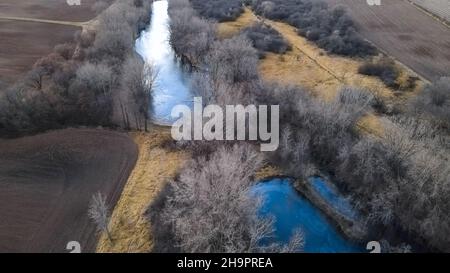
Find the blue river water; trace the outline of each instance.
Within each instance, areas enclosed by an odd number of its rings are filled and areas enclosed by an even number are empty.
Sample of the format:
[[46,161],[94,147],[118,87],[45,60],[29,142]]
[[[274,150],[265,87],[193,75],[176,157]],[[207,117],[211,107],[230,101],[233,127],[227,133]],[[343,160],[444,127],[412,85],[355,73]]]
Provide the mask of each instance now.
[[170,18],[168,12],[168,1],[155,1],[152,5],[152,12],[151,23],[149,27],[141,33],[135,44],[135,50],[144,60],[147,65],[152,65],[157,74],[155,84],[155,89],[152,93],[153,101],[153,110],[151,114],[154,123],[162,125],[171,125],[176,120],[171,117],[171,110],[177,105],[185,105],[192,106],[192,94],[186,82],[185,75],[182,68],[170,43]]
[[324,214],[296,191],[288,179],[278,178],[256,184],[252,189],[252,194],[263,195],[263,204],[260,211],[262,217],[272,215],[275,219],[275,237],[272,239],[281,242],[288,242],[294,231],[300,228],[304,235],[304,243],[303,251],[309,253],[355,253],[364,252],[362,247],[346,239],[326,217]]

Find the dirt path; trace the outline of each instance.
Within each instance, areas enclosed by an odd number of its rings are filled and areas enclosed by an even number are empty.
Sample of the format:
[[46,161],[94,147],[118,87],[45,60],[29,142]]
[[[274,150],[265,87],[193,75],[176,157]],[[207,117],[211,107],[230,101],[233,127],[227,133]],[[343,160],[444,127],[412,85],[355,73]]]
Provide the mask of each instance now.
[[0,16],[0,20],[9,20],[20,21],[31,22],[46,23],[51,24],[66,25],[73,26],[84,27],[89,24],[90,24],[91,21],[83,22],[60,21],[55,20],[39,19],[32,18],[18,17],[10,17]]

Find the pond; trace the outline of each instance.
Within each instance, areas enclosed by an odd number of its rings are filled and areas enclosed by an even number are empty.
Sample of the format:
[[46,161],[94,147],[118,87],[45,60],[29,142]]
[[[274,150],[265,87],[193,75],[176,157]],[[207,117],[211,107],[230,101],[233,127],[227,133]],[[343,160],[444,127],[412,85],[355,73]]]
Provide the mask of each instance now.
[[155,84],[155,88],[152,93],[153,101],[151,113],[152,119],[154,123],[162,125],[171,125],[175,120],[171,115],[172,108],[178,104],[192,105],[192,95],[190,91],[181,65],[173,49],[170,44],[170,20],[168,12],[168,1],[155,1],[152,5],[152,14],[150,26],[145,30],[141,34],[137,40],[135,46],[136,51],[148,65],[152,65],[157,73]]
[[283,242],[288,242],[293,232],[299,228],[303,231],[305,243],[302,251],[310,253],[356,253],[365,251],[362,247],[346,239],[326,217],[322,212],[296,191],[289,179],[276,178],[256,184],[252,189],[252,194],[256,194],[263,197],[263,204],[260,211],[262,217],[272,215],[275,219],[275,240]]

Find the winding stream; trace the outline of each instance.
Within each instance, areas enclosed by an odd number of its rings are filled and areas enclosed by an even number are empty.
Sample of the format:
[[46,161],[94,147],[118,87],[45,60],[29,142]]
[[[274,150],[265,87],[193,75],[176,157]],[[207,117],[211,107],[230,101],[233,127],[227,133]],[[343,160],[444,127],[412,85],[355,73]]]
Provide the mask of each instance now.
[[136,51],[144,60],[149,65],[153,65],[157,73],[156,77],[155,88],[153,92],[153,105],[151,115],[154,123],[162,125],[170,125],[175,121],[171,116],[171,111],[173,107],[180,104],[191,105],[193,97],[187,85],[185,75],[173,49],[170,44],[170,20],[168,12],[168,1],[155,1],[153,4],[151,22],[150,26],[142,32],[135,45]]

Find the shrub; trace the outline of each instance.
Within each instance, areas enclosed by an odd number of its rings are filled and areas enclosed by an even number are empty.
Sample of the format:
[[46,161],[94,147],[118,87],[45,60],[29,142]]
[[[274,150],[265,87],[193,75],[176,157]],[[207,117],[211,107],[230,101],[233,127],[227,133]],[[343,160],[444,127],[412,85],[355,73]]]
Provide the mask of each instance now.
[[282,54],[291,49],[291,45],[285,40],[281,34],[271,27],[262,23],[258,23],[254,25],[244,29],[243,32],[252,42],[254,47],[259,50],[259,54],[262,58],[266,52],[271,52],[279,54]]
[[376,63],[367,62],[358,68],[358,73],[365,75],[378,77],[386,86],[394,88],[398,88],[399,86],[396,80],[399,78],[400,74],[399,70],[395,67],[395,63],[390,60],[384,59]]
[[433,84],[427,85],[420,94],[416,98],[411,101],[410,105],[411,111],[421,115],[424,115],[427,119],[436,124],[445,130],[450,131],[450,77],[443,77],[435,81]]

